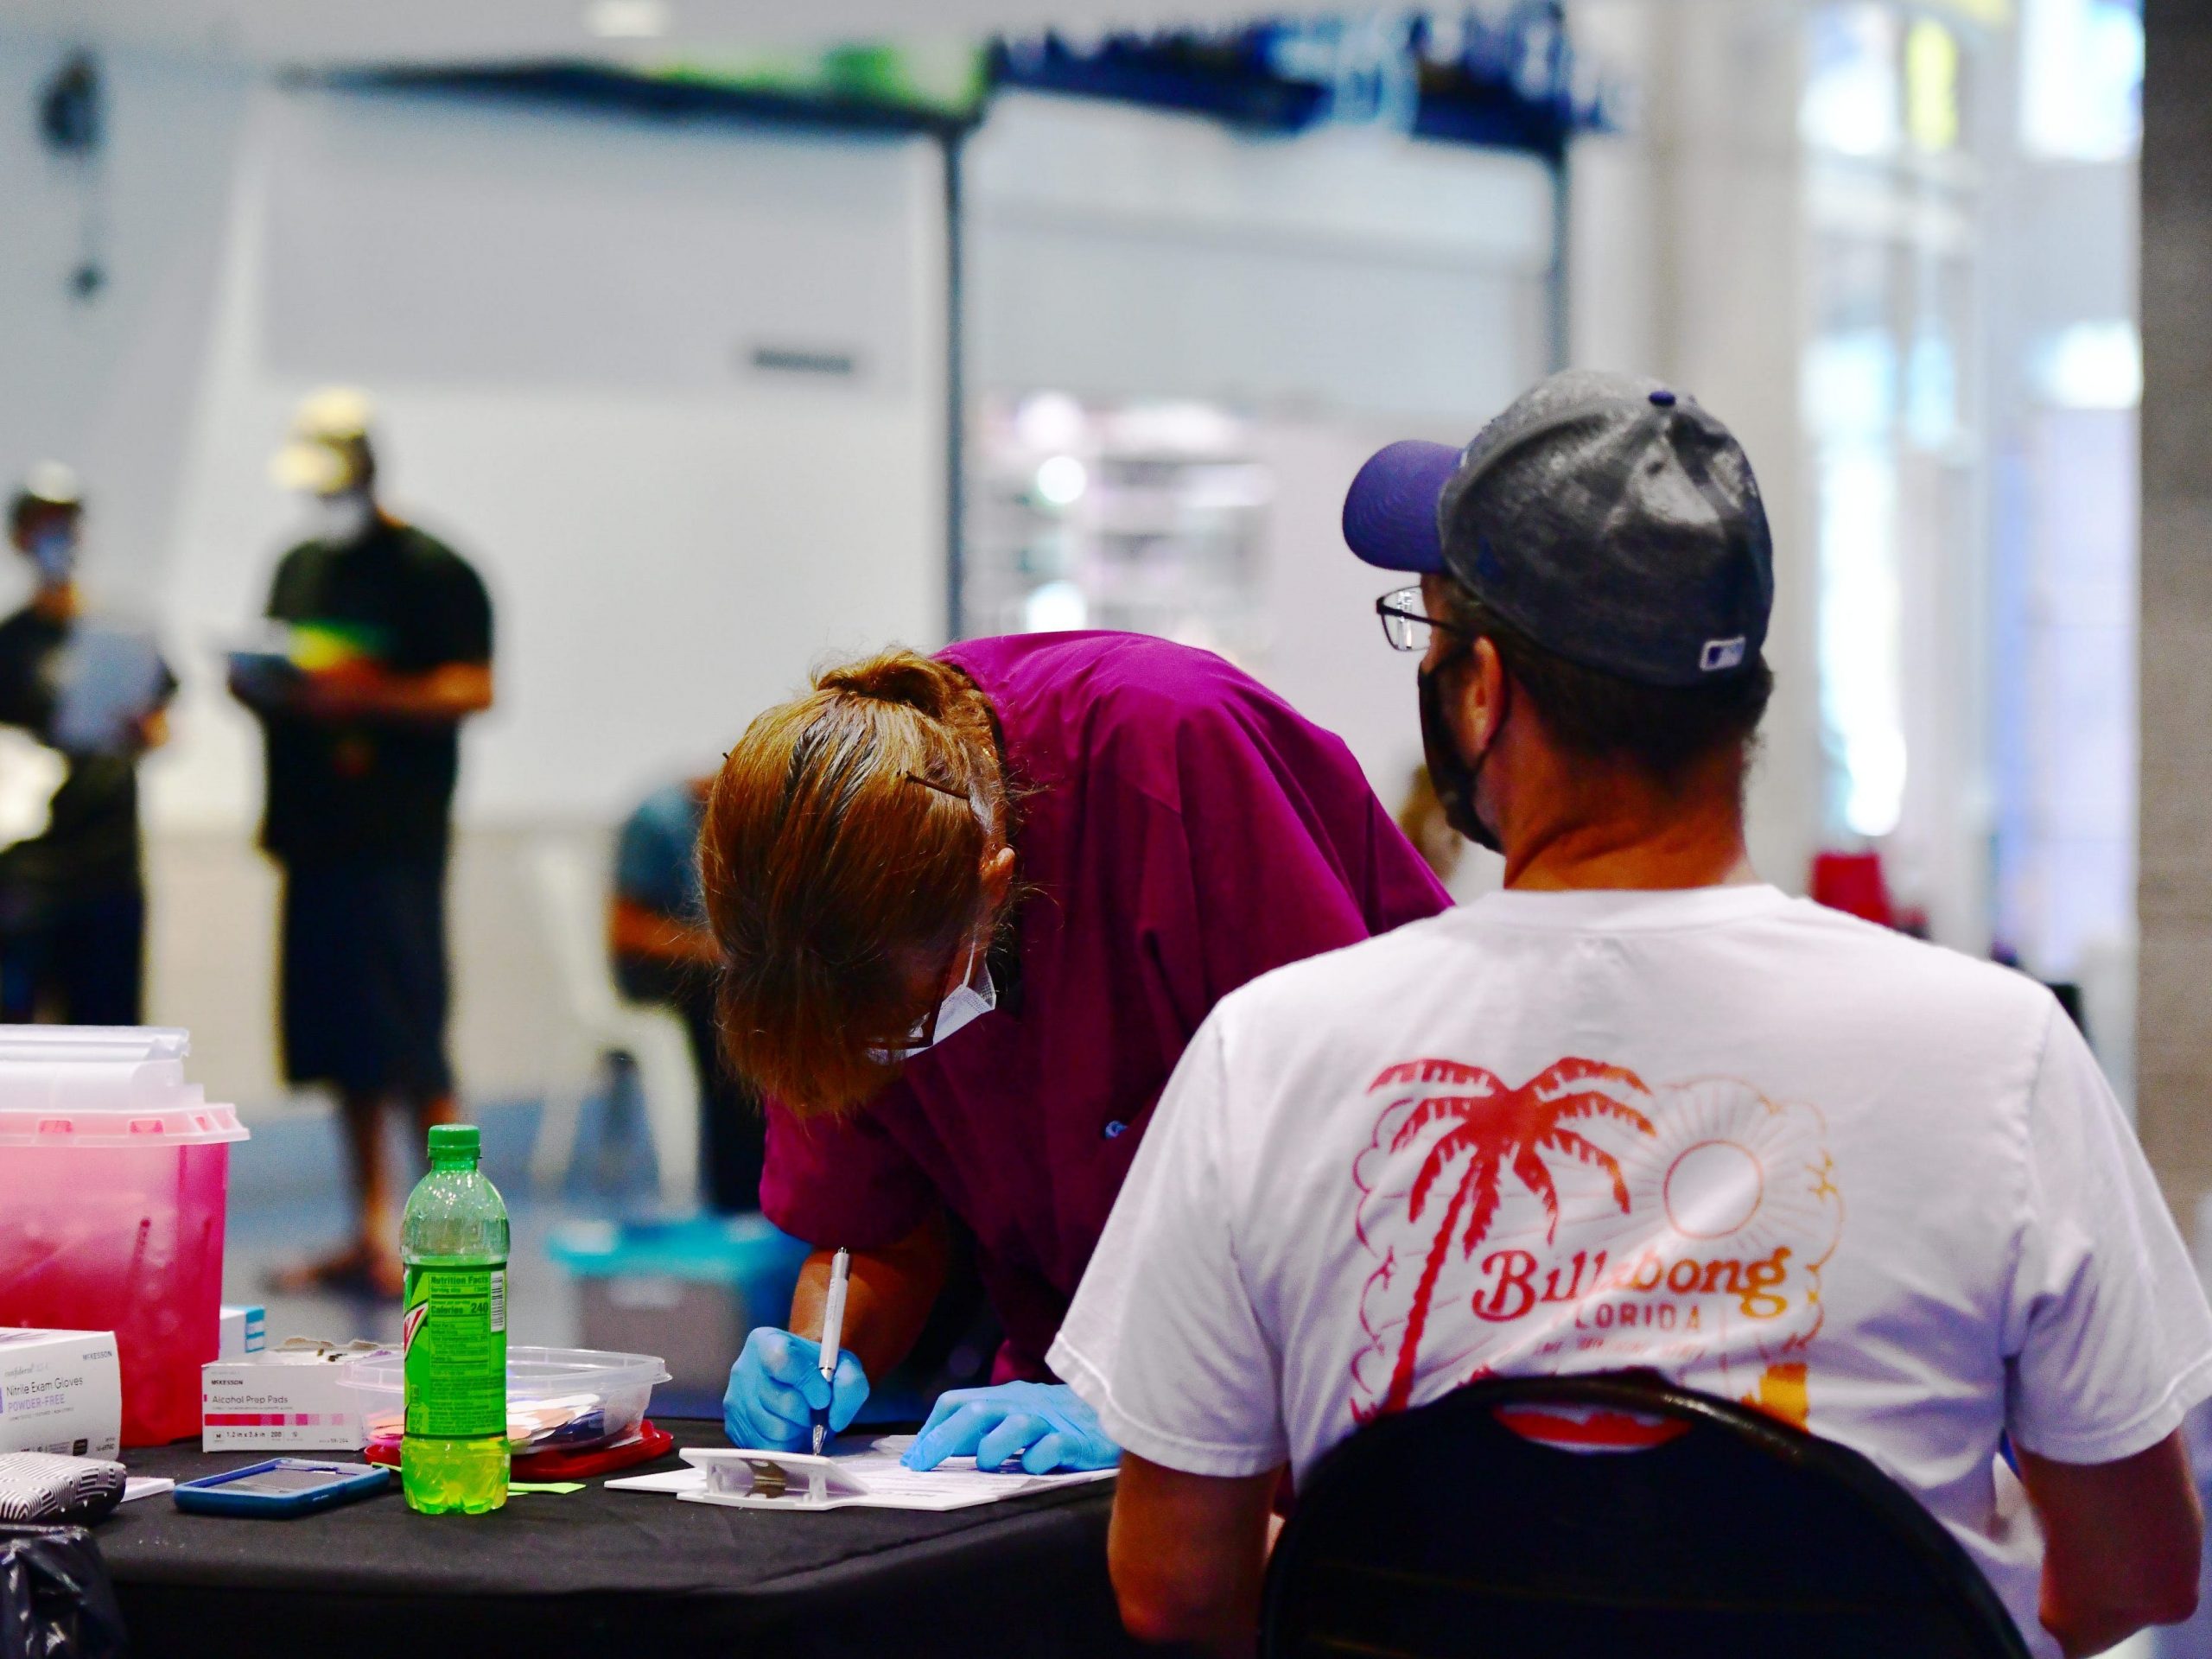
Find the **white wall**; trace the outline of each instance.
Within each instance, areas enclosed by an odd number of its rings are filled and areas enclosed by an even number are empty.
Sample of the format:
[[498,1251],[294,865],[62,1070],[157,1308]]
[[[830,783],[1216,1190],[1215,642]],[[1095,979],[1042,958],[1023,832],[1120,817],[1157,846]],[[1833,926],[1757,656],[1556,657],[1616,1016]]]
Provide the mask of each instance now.
[[1382,444],[1408,435],[1460,442],[1543,371],[1553,203],[1548,169],[1527,156],[1426,143],[1368,130],[1329,130],[1290,139],[1241,136],[1211,120],[1039,95],[1004,97],[970,148],[973,363],[978,386],[1012,394],[1051,389],[1095,400],[1192,397],[1250,414],[1253,452],[1276,475],[1263,551],[1266,645],[1254,669],[1309,716],[1345,737],[1381,796],[1395,808],[1421,753],[1410,662],[1388,650],[1371,611],[1374,596],[1396,582],[1351,557],[1338,531],[1344,494],[1360,464]]
[[[182,442],[206,367],[207,316],[212,306],[249,78],[237,64],[123,52],[105,57],[109,133],[105,156],[90,168],[52,156],[38,142],[33,112],[38,90],[66,56],[60,41],[0,31],[0,478],[10,483],[31,461],[48,455],[76,464],[96,487],[87,522],[95,580],[113,599],[150,601],[159,585],[184,480]],[[92,302],[73,300],[64,285],[81,254],[88,218],[108,282]],[[0,603],[13,603],[22,577],[12,559],[0,571]]]
[[969,150],[977,383],[1009,391],[1051,385],[1090,397],[1185,397],[1314,415],[1368,414],[1459,425],[1491,411],[1542,362],[1543,272],[1551,258],[1549,172],[1528,156],[1425,143],[1371,130],[1331,129],[1289,138],[1240,135],[1211,120],[1066,99],[1020,94],[1001,98]]
[[1748,800],[1751,853],[1764,876],[1801,892],[1821,839],[1821,757],[1815,643],[1816,567],[1798,400],[1803,323],[1801,161],[1796,128],[1803,10],[1797,0],[1710,0],[1692,7],[1656,0],[1572,0],[1569,22],[1578,45],[1640,89],[1641,105],[1624,134],[1582,138],[1571,157],[1570,352],[1577,364],[1647,372],[1671,380],[1722,416],[1743,442],[1759,480],[1776,545],[1777,601],[1766,650],[1777,684]]

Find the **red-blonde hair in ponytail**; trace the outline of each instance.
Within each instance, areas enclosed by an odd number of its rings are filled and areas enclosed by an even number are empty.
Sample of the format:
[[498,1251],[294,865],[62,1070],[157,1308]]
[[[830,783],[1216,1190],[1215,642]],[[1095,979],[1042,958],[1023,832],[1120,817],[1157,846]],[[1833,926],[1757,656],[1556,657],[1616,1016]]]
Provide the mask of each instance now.
[[896,648],[817,674],[810,694],[760,715],[727,757],[708,799],[699,850],[707,916],[724,960],[716,997],[721,1045],[735,1071],[799,1114],[833,1112],[865,1102],[894,1073],[868,1051],[897,1047],[926,1010],[910,1001],[915,963],[949,959],[987,918],[982,863],[1004,836],[1008,807],[988,698],[958,668]]

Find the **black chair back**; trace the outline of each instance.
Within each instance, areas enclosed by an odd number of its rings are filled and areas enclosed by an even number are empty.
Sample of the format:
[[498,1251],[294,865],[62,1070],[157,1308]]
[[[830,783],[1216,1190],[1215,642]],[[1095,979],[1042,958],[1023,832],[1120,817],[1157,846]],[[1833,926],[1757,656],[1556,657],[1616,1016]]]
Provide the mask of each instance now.
[[[1980,1570],[1942,1525],[1866,1458],[1747,1408],[1634,1375],[1487,1379],[1428,1406],[1372,1422],[1322,1460],[1304,1488],[1272,1557],[1266,1589],[1262,1650],[1266,1659],[1388,1656],[1400,1659],[2027,1659],[2021,1634]],[[1508,1427],[1499,1414],[1560,1412],[1656,1425],[1643,1450],[1594,1452],[1537,1442]]]

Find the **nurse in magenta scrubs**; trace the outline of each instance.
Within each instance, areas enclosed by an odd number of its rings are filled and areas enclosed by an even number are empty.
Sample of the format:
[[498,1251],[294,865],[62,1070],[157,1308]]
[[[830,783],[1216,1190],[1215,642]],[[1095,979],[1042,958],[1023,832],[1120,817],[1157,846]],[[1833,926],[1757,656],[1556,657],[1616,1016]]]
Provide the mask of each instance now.
[[[723,957],[719,1014],[728,1057],[770,1103],[762,1209],[777,1225],[817,1246],[795,1295],[791,1330],[754,1330],[733,1370],[725,1424],[736,1444],[801,1450],[817,1411],[839,1430],[918,1336],[946,1275],[948,1213],[973,1230],[982,1281],[1007,1333],[991,1387],[945,1395],[908,1460],[923,1468],[952,1454],[1039,1471],[1109,1465],[1118,1451],[1043,1362],[1171,1070],[1216,1001],[1263,972],[1436,912],[1450,901],[1373,795],[1345,746],[1218,657],[1144,636],[1066,633],[963,642],[931,658],[897,651],[822,674],[810,695],[760,715],[727,759],[709,801],[700,847],[706,907]],[[831,1251],[854,1253],[836,1382],[823,1380],[817,1345]]]

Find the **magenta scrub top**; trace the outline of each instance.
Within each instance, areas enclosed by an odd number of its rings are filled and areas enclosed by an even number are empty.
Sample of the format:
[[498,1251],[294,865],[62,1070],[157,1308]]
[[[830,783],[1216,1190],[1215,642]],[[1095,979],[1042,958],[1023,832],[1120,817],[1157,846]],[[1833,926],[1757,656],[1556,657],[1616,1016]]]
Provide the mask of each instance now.
[[1435,913],[1451,900],[1376,798],[1345,745],[1217,656],[1143,636],[1090,632],[973,640],[943,652],[988,695],[1001,722],[1007,770],[1021,795],[1014,826],[1015,878],[1029,890],[1016,918],[1016,982],[989,1012],[907,1065],[900,1077],[855,1115],[803,1123],[771,1104],[761,1207],[776,1225],[819,1248],[881,1249],[912,1233],[941,1201],[976,1234],[981,1277],[1007,1334],[996,1378],[1049,1378],[1043,1362],[1165,1084],[1197,1028],[1219,998],[1266,971]]

